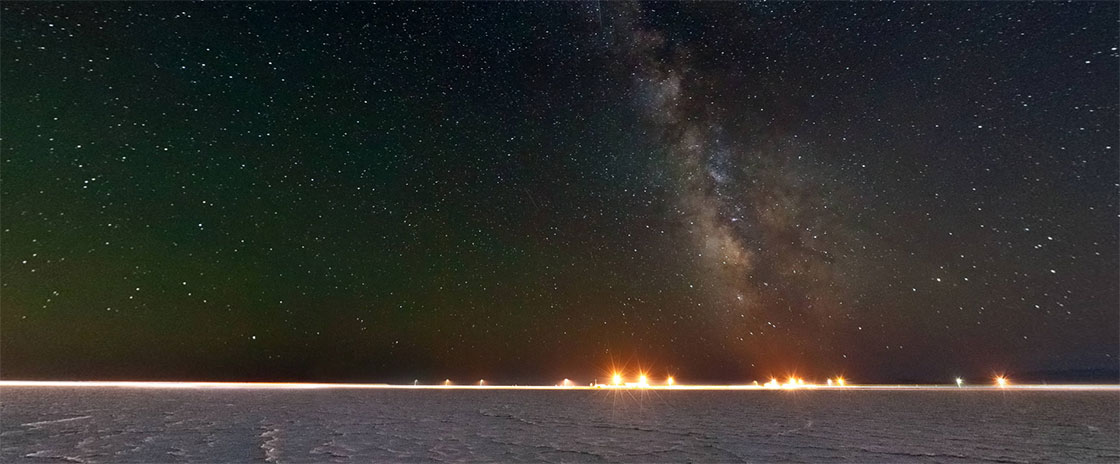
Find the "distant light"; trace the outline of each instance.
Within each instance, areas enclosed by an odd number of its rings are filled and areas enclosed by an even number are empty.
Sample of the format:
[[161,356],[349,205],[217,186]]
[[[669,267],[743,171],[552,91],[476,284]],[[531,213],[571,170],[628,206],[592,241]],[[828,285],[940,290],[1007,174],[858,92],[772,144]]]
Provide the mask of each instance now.
[[644,374],[640,374],[638,382],[639,386],[648,386],[648,380],[646,375]]
[[837,377],[837,381],[838,385],[842,387],[845,386],[846,381],[845,380],[843,377]]
[[674,385],[674,378],[671,376],[669,376],[667,380],[667,384],[670,386]]
[[827,385],[829,386],[833,386],[833,381],[830,377],[828,380],[827,378]]
[[1007,378],[1003,376],[997,376],[995,380],[998,387],[1003,388],[1007,386],[1009,382]]
[[621,375],[619,373],[615,373],[613,374],[613,378],[612,380],[614,385],[621,385],[623,380]]
[[963,384],[963,379],[959,377],[956,378],[956,383],[958,387],[961,387]]
[[451,381],[448,379],[446,379],[444,383],[444,385],[449,385],[447,386],[451,385]]
[[805,386],[804,379],[792,376],[790,376],[786,384],[779,385],[783,388],[788,389],[792,389],[801,388]]
[[484,385],[484,380],[480,379],[479,384],[480,386]]

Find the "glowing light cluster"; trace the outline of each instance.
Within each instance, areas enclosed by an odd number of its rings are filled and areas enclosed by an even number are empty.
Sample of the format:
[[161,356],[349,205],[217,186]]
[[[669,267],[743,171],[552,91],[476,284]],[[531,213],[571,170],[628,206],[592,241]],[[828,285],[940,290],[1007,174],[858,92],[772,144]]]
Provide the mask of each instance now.
[[[611,375],[610,387],[639,388],[652,388],[656,387],[663,388],[671,387],[675,385],[675,380],[672,376],[668,376],[663,384],[657,384],[651,383],[649,375],[644,372],[639,373],[635,382],[627,382],[622,372],[614,371]],[[596,384],[592,384],[592,387],[603,389],[604,385]]]
[[[824,385],[815,383],[807,382],[802,378],[793,376],[789,376],[784,384],[776,378],[772,378],[761,386],[764,388],[777,389],[792,389],[813,388],[846,387],[846,380],[842,377],[828,378]],[[753,384],[758,385],[757,381]]]

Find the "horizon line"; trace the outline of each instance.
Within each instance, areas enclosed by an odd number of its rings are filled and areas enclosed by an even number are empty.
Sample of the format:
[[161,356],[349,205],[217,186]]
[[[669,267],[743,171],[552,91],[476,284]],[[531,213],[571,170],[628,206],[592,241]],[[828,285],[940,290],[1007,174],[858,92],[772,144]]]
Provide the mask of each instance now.
[[627,390],[686,391],[709,390],[739,391],[864,390],[921,390],[996,391],[1019,390],[1092,391],[1120,391],[1120,384],[1010,384],[1006,385],[978,384],[959,386],[955,384],[869,384],[823,385],[816,384],[788,385],[731,384],[721,385],[682,384],[664,385],[602,385],[579,385],[573,384],[557,385],[445,384],[336,383],[310,382],[220,382],[198,381],[74,381],[0,380],[0,387],[94,387],[168,389],[272,389],[276,390],[337,389],[389,389],[412,390],[567,390],[576,391],[599,390]]

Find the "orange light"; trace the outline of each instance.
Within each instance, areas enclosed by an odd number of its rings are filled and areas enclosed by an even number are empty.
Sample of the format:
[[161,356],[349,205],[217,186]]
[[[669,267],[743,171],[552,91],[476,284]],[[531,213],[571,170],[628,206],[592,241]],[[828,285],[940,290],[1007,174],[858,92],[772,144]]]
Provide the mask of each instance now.
[[648,379],[646,375],[644,374],[640,374],[639,379],[639,383],[638,381],[639,386],[648,386]]
[[837,377],[836,382],[837,380],[837,384],[842,387],[845,386],[845,379],[842,377]]
[[613,374],[613,378],[612,380],[614,385],[621,385],[623,380],[621,375],[619,373],[615,373]]
[[1006,377],[1002,376],[997,376],[995,379],[996,383],[998,387],[1002,388],[1006,387],[1009,383],[1008,379]]
[[671,376],[669,376],[667,380],[667,384],[670,386],[674,385],[674,378]]

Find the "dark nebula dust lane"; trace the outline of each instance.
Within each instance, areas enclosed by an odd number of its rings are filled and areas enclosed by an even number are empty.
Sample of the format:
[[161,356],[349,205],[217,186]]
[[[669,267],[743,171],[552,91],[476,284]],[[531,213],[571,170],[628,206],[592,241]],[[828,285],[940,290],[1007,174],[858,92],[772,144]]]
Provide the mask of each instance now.
[[737,382],[793,373],[818,378],[840,374],[867,382],[940,382],[960,376],[1070,380],[1115,378],[1120,350],[1120,269],[1117,206],[1120,134],[1117,4],[792,4],[589,3],[585,4],[146,4],[5,3],[0,11],[0,369],[6,379],[149,379],[440,382],[447,379],[517,383],[599,379],[613,366],[704,382]]
[[[728,330],[718,336],[743,339],[745,335],[793,356],[779,356],[780,362],[803,361],[807,350],[819,358],[824,353],[811,347],[831,347],[830,336],[844,323],[821,320],[843,315],[842,300],[860,289],[839,280],[834,267],[860,261],[853,255],[838,265],[834,257],[852,249],[857,231],[845,228],[845,219],[829,193],[845,188],[839,176],[827,176],[830,161],[816,163],[817,150],[773,125],[772,117],[764,115],[768,105],[748,102],[732,113],[723,108],[727,94],[766,89],[754,85],[736,86],[726,79],[727,69],[708,70],[692,62],[701,60],[685,44],[670,44],[663,32],[634,26],[620,52],[633,70],[635,95],[658,146],[675,170],[675,209],[682,217],[690,248],[695,254],[693,270],[707,294],[699,303]],[[760,346],[750,342],[744,352],[757,355]]]

